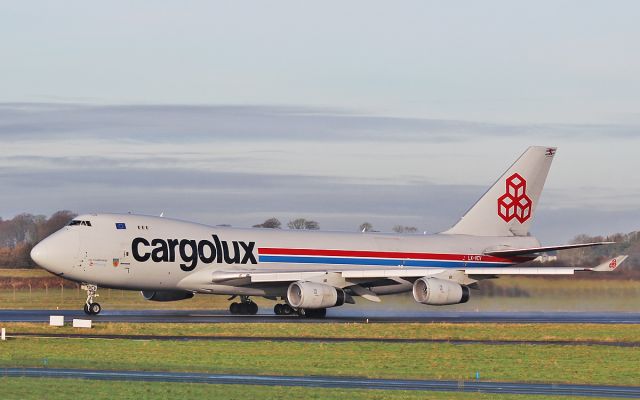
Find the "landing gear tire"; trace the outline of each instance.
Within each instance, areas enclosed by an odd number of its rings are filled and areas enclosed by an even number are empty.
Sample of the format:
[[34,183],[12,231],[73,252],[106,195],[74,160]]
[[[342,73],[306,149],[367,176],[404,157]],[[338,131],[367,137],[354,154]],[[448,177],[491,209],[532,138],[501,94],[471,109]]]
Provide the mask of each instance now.
[[92,303],[88,304],[84,304],[84,312],[88,315],[96,315],[100,313],[101,311],[101,307],[99,303]]
[[294,311],[292,307],[287,304],[279,304],[279,303],[274,306],[274,313],[277,315],[291,315]]
[[258,311],[258,307],[256,303],[252,301],[244,301],[239,303],[235,302],[231,304],[229,309],[231,314],[251,315],[255,315]]

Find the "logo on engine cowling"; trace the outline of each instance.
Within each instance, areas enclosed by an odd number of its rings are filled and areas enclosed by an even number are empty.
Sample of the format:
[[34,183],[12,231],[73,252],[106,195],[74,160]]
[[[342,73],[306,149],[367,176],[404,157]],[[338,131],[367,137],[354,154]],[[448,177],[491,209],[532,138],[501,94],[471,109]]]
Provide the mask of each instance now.
[[254,254],[255,242],[231,241],[222,240],[214,234],[211,241],[206,239],[198,241],[190,239],[153,239],[149,242],[146,238],[136,237],[132,242],[132,254],[134,259],[139,262],[145,262],[150,259],[154,262],[176,262],[176,254],[183,262],[179,267],[184,271],[192,271],[200,261],[206,264],[216,263],[235,264],[258,264]]
[[515,173],[506,179],[506,193],[498,198],[498,214],[504,221],[509,222],[515,218],[521,223],[523,223],[529,219],[531,215],[532,205],[532,200],[526,195],[526,181],[519,173]]

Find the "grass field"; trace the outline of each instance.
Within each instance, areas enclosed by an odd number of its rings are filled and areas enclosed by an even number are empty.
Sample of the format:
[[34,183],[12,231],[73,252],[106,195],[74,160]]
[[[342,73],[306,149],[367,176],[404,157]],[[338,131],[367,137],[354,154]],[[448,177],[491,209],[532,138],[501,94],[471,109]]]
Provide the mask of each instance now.
[[0,266],[0,278],[24,278],[28,279],[33,278],[48,278],[54,276],[45,270],[40,268],[26,269],[21,269],[1,268]]
[[[81,330],[71,327],[57,328],[41,323],[2,323],[11,332],[203,335],[229,336],[226,341],[181,341],[19,338],[0,343],[0,367],[41,367],[66,368],[113,369],[280,375],[337,375],[379,378],[472,380],[477,370],[482,380],[637,385],[640,380],[640,348],[593,345],[488,345],[439,343],[329,342],[240,342],[233,338],[247,336],[284,337],[413,338],[523,340],[614,340],[640,342],[640,329],[632,325],[564,324],[409,324],[401,323],[379,324],[352,323],[348,324],[307,323],[221,324],[134,324],[97,322],[93,330]],[[89,398],[159,398],[176,397],[188,399],[206,397],[240,399],[270,398],[435,399],[545,399],[553,397],[466,394],[461,393],[405,392],[369,390],[337,390],[250,386],[58,380],[29,378],[0,378],[4,398]]]
[[254,374],[299,375],[339,375],[378,378],[436,379],[470,380],[478,370],[484,380],[503,381],[559,382],[603,384],[637,385],[640,380],[640,348],[627,348],[607,346],[511,345],[488,346],[472,344],[351,342],[327,343],[215,341],[205,342],[80,339],[54,339],[20,338],[0,344],[0,367],[34,367],[46,365],[52,368],[79,368]]
[[331,389],[234,385],[217,385],[174,383],[121,382],[107,382],[83,380],[60,379],[0,378],[3,399],[10,400],[33,399],[63,399],[72,398],[76,400],[107,400],[118,399],[153,400],[171,398],[186,400],[219,399],[233,400],[248,399],[272,400],[279,399],[376,400],[407,400],[442,399],[465,400],[471,399],[486,400],[548,400],[556,398],[568,400],[569,397],[530,396],[524,395],[504,395],[473,393],[451,393],[408,391],[360,390],[356,389]]
[[2,323],[9,333],[82,333],[105,334],[197,336],[210,335],[230,337],[306,337],[329,338],[339,337],[346,338],[385,338],[467,340],[513,340],[558,341],[568,340],[583,341],[609,341],[640,342],[640,330],[636,325],[618,324],[518,324],[483,323],[343,323],[338,324],[316,323],[230,323],[218,324],[184,323],[179,324],[94,322],[94,326],[90,331],[71,327],[69,323],[64,327],[53,327],[43,323]]

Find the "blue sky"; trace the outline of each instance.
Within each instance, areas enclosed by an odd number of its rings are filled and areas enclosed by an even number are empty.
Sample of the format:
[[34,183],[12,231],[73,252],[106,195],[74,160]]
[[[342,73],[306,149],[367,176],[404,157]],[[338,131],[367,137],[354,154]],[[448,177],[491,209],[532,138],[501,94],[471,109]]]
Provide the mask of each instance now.
[[569,1],[524,3],[501,1],[473,2],[254,2],[112,2],[104,3],[36,1],[5,4],[0,15],[0,139],[2,143],[0,182],[3,188],[0,216],[6,218],[22,211],[46,213],[65,208],[77,211],[133,211],[152,214],[164,211],[175,217],[246,226],[276,214],[284,220],[301,215],[317,219],[323,228],[349,230],[366,219],[383,231],[400,222],[433,232],[448,227],[527,146],[534,144],[560,146],[533,230],[545,241],[566,241],[575,234],[638,230],[640,210],[639,158],[640,140],[640,27],[637,23],[640,7],[636,2]]

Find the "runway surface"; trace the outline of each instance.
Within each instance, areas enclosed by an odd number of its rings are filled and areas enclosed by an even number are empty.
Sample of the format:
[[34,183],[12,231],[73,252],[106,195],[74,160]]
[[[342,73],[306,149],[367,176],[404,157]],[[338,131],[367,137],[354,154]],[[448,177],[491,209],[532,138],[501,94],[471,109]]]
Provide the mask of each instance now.
[[409,380],[369,379],[358,377],[316,376],[305,377],[289,376],[269,376],[191,373],[123,371],[84,370],[26,368],[0,368],[0,376],[21,377],[70,378],[80,379],[166,382],[279,386],[315,387],[324,388],[349,388],[391,390],[498,393],[503,394],[526,394],[632,398],[640,398],[640,386],[613,386],[556,384],[544,384],[509,382],[493,382],[471,381],[464,382],[432,380]]
[[374,322],[378,323],[401,322],[427,323],[434,322],[465,323],[584,323],[609,324],[640,324],[640,313],[582,312],[461,312],[447,311],[411,313],[381,311],[364,314],[360,311],[340,310],[328,310],[327,319],[308,319],[295,316],[277,316],[260,310],[265,313],[251,316],[231,315],[227,311],[189,310],[105,310],[98,316],[88,316],[80,310],[0,310],[0,322],[49,322],[49,315],[62,315],[69,320],[74,318],[91,319],[97,322],[133,322],[160,323],[164,322],[183,323],[273,323],[277,322],[314,323],[322,322],[331,323]]

